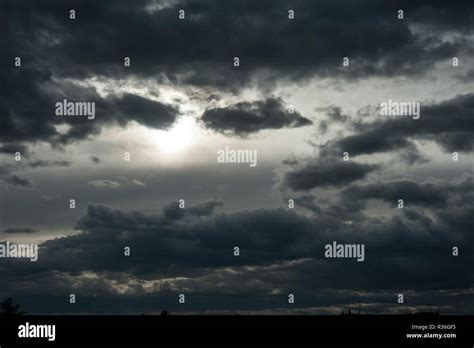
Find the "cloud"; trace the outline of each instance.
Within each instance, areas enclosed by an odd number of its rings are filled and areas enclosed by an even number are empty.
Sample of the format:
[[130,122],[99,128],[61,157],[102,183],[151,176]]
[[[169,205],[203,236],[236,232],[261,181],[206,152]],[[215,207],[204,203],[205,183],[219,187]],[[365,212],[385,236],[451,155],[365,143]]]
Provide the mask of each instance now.
[[[120,96],[113,96],[101,97],[94,88],[86,88],[73,83],[51,78],[51,73],[41,71],[26,67],[22,67],[16,71],[10,72],[2,72],[11,88],[0,96],[0,112],[3,116],[0,122],[0,143],[45,141],[54,146],[60,146],[87,139],[92,136],[98,135],[103,127],[115,125],[123,127],[133,121],[148,127],[159,129],[167,129],[174,123],[179,115],[179,111],[176,107],[131,94],[126,93]],[[54,107],[55,103],[64,99],[71,101],[87,101],[95,103],[96,115],[94,119],[90,120],[86,117],[76,117],[72,120],[66,116],[61,117],[54,114]],[[69,128],[64,132],[60,132],[57,127],[65,125]],[[12,149],[11,144],[6,150]]]
[[93,155],[92,154],[89,158],[93,164],[97,164],[101,163],[101,161],[99,157]]
[[[128,212],[114,209],[103,205],[89,205],[86,213],[77,223],[76,228],[81,232],[77,235],[44,242],[42,255],[44,267],[68,272],[87,271],[116,271],[133,272],[136,276],[150,274],[171,274],[178,270],[183,275],[199,272],[208,267],[217,267],[234,264],[233,247],[238,244],[245,252],[242,262],[253,264],[267,263],[274,259],[289,259],[301,254],[296,246],[308,242],[312,234],[307,218],[282,209],[264,209],[253,211],[242,211],[230,214],[216,212],[216,208],[222,206],[222,201],[208,200],[181,209],[178,202],[171,202],[163,207],[159,213],[147,214],[137,211]],[[133,267],[123,255],[124,246],[130,246],[134,255],[143,261]],[[76,261],[64,266],[57,262],[63,253],[74,252]],[[286,234],[288,228],[294,229],[291,235]],[[260,230],[258,234],[252,233],[256,229]]]
[[319,187],[337,186],[346,185],[354,181],[362,179],[380,167],[376,165],[362,164],[351,161],[343,161],[342,158],[329,157],[321,159],[308,161],[300,167],[293,168],[289,171],[285,173],[282,182],[283,188],[289,188],[296,191],[313,189]]
[[99,188],[109,188],[114,189],[120,187],[120,183],[118,183],[118,182],[106,179],[102,179],[104,180],[93,180],[88,182],[89,185]]
[[[397,172],[395,160],[370,165],[355,156],[391,152],[392,159],[401,159],[414,166],[430,158],[430,148],[420,153],[422,142],[435,142],[445,151],[472,151],[473,94],[460,94],[448,100],[421,104],[421,119],[349,116],[339,105],[323,106],[334,102],[315,90],[313,100],[301,100],[311,94],[309,81],[331,86],[360,79],[367,91],[385,81],[397,91],[399,79],[411,81],[446,77],[467,81],[472,71],[463,68],[472,54],[474,8],[471,1],[442,2],[401,0],[396,5],[374,0],[352,3],[343,0],[294,2],[295,20],[288,20],[288,3],[281,0],[257,2],[171,1],[150,11],[150,0],[107,2],[81,0],[74,3],[78,18],[73,22],[66,17],[71,5],[49,0],[34,2],[8,0],[7,28],[0,46],[0,78],[6,87],[0,93],[0,151],[6,163],[0,167],[0,180],[7,185],[3,202],[5,226],[22,226],[28,218],[31,226],[46,226],[61,233],[75,226],[74,234],[41,242],[38,263],[9,259],[0,261],[0,274],[9,289],[0,289],[0,297],[12,290],[28,312],[65,312],[124,313],[167,309],[202,313],[206,311],[289,313],[338,313],[360,301],[372,312],[396,313],[425,307],[426,302],[434,303],[450,313],[465,313],[474,311],[472,222],[474,198],[473,179],[416,179],[425,172]],[[69,166],[68,161],[30,159],[25,166],[41,186],[31,192],[9,187],[34,187],[33,181],[19,176],[17,166],[8,166],[9,156],[19,150],[25,158],[31,146],[49,143],[56,151],[67,145],[101,136],[102,130],[136,123],[152,129],[169,129],[188,111],[187,98],[200,106],[202,127],[242,140],[265,130],[310,126],[313,121],[298,112],[290,114],[284,101],[273,94],[303,103],[297,110],[315,110],[320,115],[319,128],[328,140],[312,160],[285,155],[284,168],[277,168],[282,207],[272,197],[272,163],[251,175],[240,186],[243,171],[221,168],[160,168],[150,164],[123,175],[105,165],[102,180],[88,174],[111,150],[108,138],[86,146],[90,166],[52,181],[54,169],[30,170],[34,167]],[[333,241],[365,244],[366,261],[324,259],[324,245]],[[63,100],[96,102],[96,119],[59,117],[54,115],[54,103]],[[65,209],[59,192],[83,199],[76,209]],[[444,164],[429,175],[455,176],[457,168]],[[77,306],[69,306],[63,297],[73,289],[82,297]],[[399,291],[409,295],[410,305],[400,307],[394,299]],[[155,207],[176,197],[178,191],[187,199],[183,210],[176,201]],[[288,308],[286,294],[296,292],[297,307]],[[187,293],[187,307],[177,304],[176,293]],[[460,57],[461,66],[454,71],[450,64],[453,56]],[[11,227],[7,233],[30,231],[30,227]],[[182,92],[184,97],[167,98],[168,90]],[[22,67],[12,67],[12,57],[21,56]],[[179,22],[176,11],[186,9],[186,19]],[[395,18],[398,7],[405,11],[405,20]],[[405,200],[405,209],[395,208],[399,197]],[[131,67],[123,67],[123,57],[131,57]],[[342,67],[342,57],[350,57],[350,67]],[[352,156],[348,163],[341,160],[345,150]],[[452,256],[452,246],[459,246],[460,256]],[[231,65],[235,56],[240,57],[240,67]],[[131,256],[124,256],[124,247],[131,247]],[[295,201],[295,209],[288,209],[289,198]],[[238,258],[232,253],[237,245],[241,249]],[[24,210],[13,209],[17,201]],[[292,151],[300,155],[298,144]]]
[[[0,71],[0,77],[9,88],[3,90],[0,96],[0,143],[47,141],[56,147],[97,136],[103,127],[115,124],[125,126],[132,121],[156,129],[169,129],[180,114],[177,107],[132,94],[100,96],[94,89],[81,86],[80,82],[87,78],[140,81],[147,77],[158,84],[163,83],[239,93],[245,87],[256,85],[266,90],[286,81],[303,82],[316,77],[328,77],[348,79],[382,76],[416,76],[428,73],[437,63],[464,54],[474,25],[466,19],[474,17],[471,3],[460,1],[465,5],[402,1],[399,5],[410,18],[417,18],[417,25],[428,29],[415,32],[409,20],[397,20],[394,6],[369,0],[360,5],[348,5],[340,1],[324,2],[301,2],[294,4],[295,20],[288,20],[286,3],[279,1],[263,6],[248,6],[237,1],[226,3],[227,12],[223,13],[221,5],[210,1],[186,1],[172,4],[157,11],[149,11],[149,1],[133,2],[118,1],[111,5],[80,0],[75,5],[78,17],[74,26],[67,17],[69,6],[45,0],[38,3],[19,1],[10,3],[7,30],[1,51],[5,59],[17,56],[22,58],[23,66],[13,69],[5,63]],[[296,127],[310,124],[309,120],[296,113],[290,119],[272,99],[251,105],[241,103],[228,107],[207,110],[203,117],[204,125],[220,132],[243,136],[268,128]],[[67,118],[54,116],[54,103],[64,99],[96,102],[97,116],[94,120],[80,119],[70,122]],[[468,135],[461,130],[459,135],[442,136],[439,140],[447,147],[454,142],[464,140],[456,148],[468,143]],[[187,18],[179,22],[177,14],[180,8],[187,8]],[[340,63],[343,56],[351,57],[351,66],[344,69]],[[136,44],[136,37],[155,44],[146,48]],[[130,68],[122,66],[124,55],[132,58]],[[234,56],[240,56],[241,64],[237,69],[231,64]],[[440,33],[447,29],[456,33],[447,40]],[[63,134],[56,129],[61,125],[69,125],[70,129]],[[381,148],[392,146],[379,140]],[[428,14],[443,14],[438,17],[431,18]],[[21,24],[26,21],[32,25],[27,28]],[[432,18],[447,18],[446,22]],[[348,11],[339,11],[343,5]],[[228,116],[236,117],[235,123]],[[99,22],[97,18],[108,18]]]
[[244,137],[250,134],[258,132],[265,129],[278,129],[287,127],[292,128],[305,126],[313,124],[310,120],[304,117],[299,112],[290,113],[283,104],[282,99],[268,98],[262,101],[248,102],[241,102],[222,108],[209,109],[205,111],[201,118],[201,120],[206,127],[225,134],[240,136]]
[[132,179],[125,177],[120,177],[116,178],[121,181],[120,182],[121,186],[126,187],[146,187],[146,184],[143,182],[137,179],[132,178]]
[[29,180],[30,179],[20,177],[15,174],[10,174],[8,175],[2,175],[1,174],[0,179],[9,184],[13,186],[17,186],[25,188],[34,188],[34,183]]
[[208,200],[191,206],[185,209],[180,208],[180,203],[177,201],[168,203],[163,207],[163,211],[164,217],[174,219],[181,219],[184,217],[207,216],[213,213],[217,207],[219,207],[223,205],[222,201],[216,200]]
[[[112,5],[84,2],[75,4],[81,25],[72,27],[64,19],[69,7],[45,0],[38,4],[13,3],[10,10],[13,30],[26,39],[18,43],[11,39],[6,42],[28,58],[33,58],[27,49],[33,44],[45,46],[61,63],[56,68],[58,74],[80,77],[94,75],[119,76],[154,76],[188,84],[221,88],[231,88],[251,82],[259,74],[265,79],[264,71],[271,71],[265,75],[301,80],[313,75],[367,76],[382,75],[388,76],[422,74],[439,62],[450,58],[463,51],[465,39],[474,27],[468,20],[474,16],[469,1],[460,1],[464,6],[423,1],[415,3],[403,0],[396,7],[370,0],[349,7],[342,1],[309,2],[303,1],[293,4],[296,19],[288,20],[288,5],[282,1],[269,2],[264,6],[253,6],[233,0],[226,4],[227,11],[223,13],[221,5],[210,1],[180,1],[158,11],[149,11],[149,1],[129,3],[120,0]],[[410,20],[396,20],[397,8],[403,8],[408,18],[416,18],[417,24],[428,29],[420,33],[412,30]],[[24,14],[25,5],[32,10],[27,13],[29,22],[34,24],[36,30],[29,31],[17,24]],[[438,33],[447,29],[460,33],[447,40],[442,40]],[[340,69],[343,55],[354,59],[350,69]],[[126,54],[132,58],[131,69],[123,69],[121,58]],[[145,48],[135,44],[136,37],[141,37],[144,42],[155,42],[153,46]],[[241,57],[241,66],[237,69],[232,66],[232,59],[235,55]],[[187,18],[179,22],[177,15],[179,9],[186,9]],[[83,48],[92,46],[94,56],[87,55]],[[53,42],[44,42],[46,34],[58,39]],[[35,59],[43,59],[44,52],[37,50],[40,56]],[[48,18],[48,21],[35,21],[36,18]],[[362,39],[371,36],[370,44]],[[95,39],[92,43],[87,39],[93,35]],[[99,16],[108,21],[96,21]],[[458,23],[451,18],[463,18]],[[340,11],[341,6],[346,6],[346,11]],[[114,36],[108,29],[114,27]],[[448,23],[440,18],[450,18]],[[175,42],[182,42],[178,48]],[[275,78],[265,77],[273,82]]]
[[0,231],[3,233],[10,234],[25,233],[30,234],[38,231],[32,228],[27,228],[21,227],[23,228],[10,228]]
[[136,179],[132,179],[131,182],[133,185],[138,186],[145,187],[146,185],[146,184]]
[[35,184],[31,181],[29,179],[20,177],[17,175],[11,172],[11,169],[6,167],[0,168],[0,180],[1,180],[11,186],[25,188],[34,188]]
[[403,199],[405,205],[420,205],[424,207],[436,206],[441,207],[446,206],[449,199],[450,190],[449,186],[437,184],[433,182],[418,183],[411,180],[404,179],[398,180],[370,183],[362,185],[353,185],[347,188],[343,192],[344,197],[349,200],[368,199],[377,199],[385,201],[390,204],[396,206],[398,199]]
[[0,154],[8,154],[13,156],[16,152],[20,152],[24,157],[28,157],[29,153],[28,152],[28,148],[26,145],[17,143],[8,143],[4,144],[0,144]]
[[319,107],[315,109],[317,112],[322,113],[328,119],[324,119],[319,122],[319,131],[323,134],[327,133],[330,126],[334,124],[342,124],[347,123],[351,121],[350,116],[344,114],[341,108],[337,106],[332,105],[328,107]]
[[333,106],[326,107],[322,107],[316,108],[316,111],[324,113],[327,118],[329,123],[339,123],[346,122],[350,120],[349,116],[343,113],[342,108],[337,106],[331,105]]
[[58,166],[63,167],[67,167],[73,164],[69,161],[65,160],[54,161],[44,160],[31,160],[33,161],[28,161],[28,165],[31,167],[35,168],[40,167],[54,167]]
[[[287,293],[296,291],[299,303],[303,308],[348,305],[359,299],[368,304],[379,303],[377,311],[386,312],[396,305],[393,288],[416,297],[425,292],[441,292],[437,301],[450,302],[444,297],[469,291],[472,277],[472,240],[470,224],[472,217],[473,184],[469,180],[451,185],[445,182],[451,192],[450,201],[467,200],[469,205],[431,206],[430,215],[414,208],[394,209],[393,216],[356,220],[350,225],[344,224],[344,217],[327,215],[324,209],[319,214],[307,216],[288,209],[260,209],[221,213],[214,209],[223,203],[212,200],[191,205],[178,213],[177,202],[171,202],[156,213],[148,214],[136,211],[123,211],[100,205],[89,205],[86,213],[77,225],[78,234],[47,241],[41,244],[41,263],[26,265],[11,259],[11,265],[1,264],[0,269],[11,285],[28,278],[42,290],[34,296],[51,296],[73,286],[85,296],[109,297],[113,303],[118,296],[130,303],[152,294],[157,298],[173,298],[181,291],[198,302],[186,310],[262,310],[277,307]],[[334,241],[365,244],[366,260],[362,263],[324,258],[324,244]],[[124,309],[109,307],[106,300],[94,312],[119,312]],[[451,255],[453,245],[461,246],[462,254],[456,258]],[[235,308],[227,304],[228,295],[236,298]],[[124,246],[131,247],[131,257],[123,256]],[[233,246],[240,246],[240,257],[233,256]],[[267,297],[269,302],[254,300],[243,302],[238,299],[253,299]],[[460,310],[456,305],[445,310],[455,312]],[[440,272],[453,275],[448,278],[439,277]],[[223,302],[212,302],[210,298],[221,298]],[[423,304],[421,300],[414,305],[414,309]],[[23,286],[19,296],[27,291]],[[314,300],[315,291],[318,295],[319,301]]]
[[[408,151],[418,157],[416,148],[411,139],[427,140],[436,142],[446,151],[473,151],[474,125],[472,121],[472,114],[474,110],[474,94],[463,94],[439,103],[425,105],[421,104],[421,117],[417,120],[408,117],[392,116],[386,119],[381,119],[368,124],[356,124],[357,133],[329,142],[322,147],[322,154],[334,154],[346,151],[352,156],[393,151]],[[387,116],[377,116],[381,118]]]
[[107,99],[108,107],[113,114],[113,119],[120,124],[124,125],[131,121],[134,121],[149,128],[160,129],[168,129],[176,120],[179,114],[179,112],[176,106],[164,104],[141,96],[130,94],[125,94],[120,97],[111,97]]

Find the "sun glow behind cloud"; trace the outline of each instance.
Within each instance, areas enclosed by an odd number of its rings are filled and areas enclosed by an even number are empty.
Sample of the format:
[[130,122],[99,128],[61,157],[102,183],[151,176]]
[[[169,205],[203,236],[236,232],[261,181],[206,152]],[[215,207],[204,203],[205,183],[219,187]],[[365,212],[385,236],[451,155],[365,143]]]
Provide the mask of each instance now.
[[190,117],[186,117],[180,119],[170,130],[151,130],[152,134],[150,135],[151,141],[159,147],[160,152],[168,154],[174,154],[190,148],[196,143],[199,130],[194,119]]

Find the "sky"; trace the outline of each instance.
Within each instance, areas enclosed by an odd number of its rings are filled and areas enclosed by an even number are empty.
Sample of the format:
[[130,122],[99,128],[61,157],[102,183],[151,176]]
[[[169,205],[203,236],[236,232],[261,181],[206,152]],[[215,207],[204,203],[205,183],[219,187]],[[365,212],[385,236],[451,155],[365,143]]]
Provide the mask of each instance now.
[[[38,261],[21,258],[0,258],[0,298],[13,297],[27,313],[66,314],[155,314],[165,309],[175,314],[336,314],[361,307],[363,312],[391,314],[438,310],[443,314],[472,314],[474,310],[474,241],[472,235],[474,208],[474,4],[470,1],[297,1],[203,0],[1,1],[0,20],[4,25],[0,53],[0,242],[38,245]],[[331,243],[364,245],[365,259],[326,257],[325,248]],[[246,150],[256,154],[256,165],[219,161],[219,151]],[[94,115],[57,115],[57,103],[94,103]],[[381,109],[386,102],[419,105],[419,115],[384,114]]]

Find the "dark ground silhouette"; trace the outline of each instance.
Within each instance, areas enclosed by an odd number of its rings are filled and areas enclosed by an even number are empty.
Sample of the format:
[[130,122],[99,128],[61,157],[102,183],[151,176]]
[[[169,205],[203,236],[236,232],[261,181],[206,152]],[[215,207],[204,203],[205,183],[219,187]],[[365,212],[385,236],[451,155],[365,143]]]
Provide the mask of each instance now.
[[0,315],[21,315],[25,313],[19,309],[21,304],[14,304],[12,298],[10,297],[6,299],[0,304]]

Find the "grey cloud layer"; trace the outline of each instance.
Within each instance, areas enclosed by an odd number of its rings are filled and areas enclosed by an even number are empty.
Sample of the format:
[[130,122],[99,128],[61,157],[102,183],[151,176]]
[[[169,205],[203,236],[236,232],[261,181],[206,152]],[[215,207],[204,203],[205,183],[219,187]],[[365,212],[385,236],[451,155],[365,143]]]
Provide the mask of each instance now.
[[[179,291],[209,300],[195,305],[194,309],[201,310],[214,306],[211,299],[222,296],[250,296],[253,300],[245,305],[250,309],[259,310],[272,307],[272,303],[258,302],[259,296],[269,296],[273,304],[278,303],[278,295],[272,294],[277,289],[283,293],[293,290],[309,300],[312,293],[337,289],[343,291],[356,290],[364,292],[399,289],[410,292],[437,289],[469,289],[472,284],[473,276],[471,267],[473,251],[470,223],[473,211],[473,182],[468,180],[454,184],[444,183],[450,203],[465,201],[464,207],[452,204],[432,209],[429,216],[422,210],[411,208],[403,210],[394,209],[394,215],[386,218],[370,218],[359,212],[363,218],[351,225],[343,224],[344,215],[334,216],[324,211],[309,217],[286,209],[262,209],[221,214],[215,210],[223,203],[211,200],[179,210],[177,201],[170,203],[154,214],[131,211],[127,212],[100,205],[90,205],[85,216],[77,224],[80,234],[45,242],[41,246],[39,263],[26,265],[17,260],[9,260],[1,266],[2,274],[13,282],[19,275],[24,279],[34,279],[46,289],[54,287],[48,281],[52,271],[65,287],[73,286],[85,296],[96,293],[108,295],[111,302],[119,294],[116,286],[120,284],[131,299],[143,297],[147,292],[168,299]],[[324,244],[333,242],[364,243],[366,247],[366,262],[358,263],[353,260],[332,260],[324,258]],[[82,277],[83,272],[91,272],[101,275],[95,282]],[[461,256],[454,258],[451,254],[453,244],[461,248]],[[237,258],[232,254],[234,245],[241,247],[241,256]],[[131,257],[126,257],[123,253],[125,246],[131,246]],[[385,297],[386,307],[396,300]],[[229,310],[222,302],[216,309]],[[378,194],[372,193],[373,198],[381,198]],[[107,301],[100,306],[107,308]],[[447,273],[450,277],[439,277]],[[143,282],[151,282],[147,287]]]
[[[8,24],[0,48],[0,78],[5,86],[0,93],[0,152],[2,156],[22,151],[22,165],[0,166],[0,181],[7,183],[8,199],[0,201],[5,207],[7,224],[0,238],[45,236],[51,227],[70,231],[75,225],[77,234],[41,242],[38,263],[9,259],[0,261],[0,296],[16,296],[29,312],[132,312],[175,307],[177,292],[184,292],[192,298],[186,311],[271,310],[282,307],[288,292],[295,292],[302,312],[333,313],[360,300],[377,312],[394,312],[395,294],[401,291],[409,295],[411,305],[420,309],[428,298],[454,313],[474,311],[472,218],[474,211],[474,187],[472,177],[461,171],[455,180],[436,180],[437,170],[421,181],[392,169],[390,161],[368,165],[357,155],[395,154],[414,167],[428,160],[418,151],[415,141],[434,141],[446,151],[472,152],[474,97],[470,90],[449,99],[422,104],[421,119],[391,117],[366,120],[349,116],[343,106],[319,107],[325,96],[303,105],[326,115],[318,128],[328,140],[313,158],[290,157],[283,168],[266,168],[264,162],[250,174],[241,167],[181,168],[168,172],[155,166],[119,174],[110,169],[113,161],[91,143],[84,157],[91,167],[77,175],[73,161],[64,155],[45,158],[31,150],[36,142],[50,143],[56,152],[78,141],[93,140],[108,126],[126,126],[133,121],[150,128],[167,130],[184,114],[176,99],[169,104],[129,92],[104,95],[79,83],[86,78],[103,80],[165,83],[186,94],[198,90],[201,126],[241,140],[265,130],[310,126],[315,118],[305,112],[288,113],[286,90],[283,99],[273,96],[274,91],[290,82],[306,87],[308,81],[327,77],[340,82],[381,78],[423,78],[450,65],[453,55],[467,60],[473,53],[474,6],[471,1],[317,1],[178,1],[158,11],[148,11],[149,1],[6,1],[8,16],[0,10],[0,22]],[[324,245],[333,241],[366,244],[366,262],[324,259]],[[55,117],[53,104],[64,99],[96,102],[96,119]],[[285,208],[275,208],[272,189],[274,170],[279,171],[278,193],[284,198]],[[73,310],[64,304],[72,288],[81,299]],[[186,197],[185,210],[174,201],[157,208],[162,203],[178,197]],[[247,100],[244,92],[255,89],[259,99]],[[77,209],[67,208],[70,197],[77,197]],[[180,22],[177,17],[179,8],[186,10],[186,20]],[[12,67],[15,56],[22,57],[22,68]],[[76,21],[66,18],[70,8],[76,9]],[[395,17],[399,7],[406,12],[402,22]],[[286,209],[289,198],[295,200],[296,210]],[[350,57],[350,67],[342,68],[343,56]],[[289,7],[295,10],[295,20],[287,20]],[[405,200],[405,209],[396,209],[396,200]],[[131,67],[123,67],[123,57],[131,57]],[[452,257],[452,246],[460,247],[460,256]],[[235,245],[242,249],[239,257],[232,256]],[[124,256],[124,246],[131,246],[131,257]],[[33,172],[31,180],[23,177],[22,170]],[[232,66],[234,56],[240,57],[240,67]],[[348,163],[341,159],[345,150],[351,155]],[[192,205],[188,203],[214,196],[218,197]],[[460,73],[459,80],[467,82],[471,76]],[[233,93],[234,102],[225,102],[226,94]],[[384,213],[374,215],[374,206]]]
[[[53,87],[57,79],[102,76],[116,78],[140,78],[153,76],[157,81],[168,81],[175,84],[193,85],[238,91],[243,85],[273,83],[280,80],[305,80],[315,76],[328,76],[344,78],[424,73],[436,63],[460,54],[470,46],[465,42],[472,31],[473,8],[467,0],[448,5],[431,1],[402,1],[395,7],[387,3],[367,0],[361,5],[338,1],[310,2],[298,1],[291,6],[296,12],[295,20],[287,19],[288,3],[264,1],[259,3],[240,1],[229,1],[224,5],[216,1],[181,1],[157,11],[148,11],[148,1],[127,2],[118,0],[111,3],[84,0],[65,4],[52,1],[7,1],[8,15],[4,19],[8,25],[1,57],[5,64],[0,73],[7,86],[0,95],[0,140],[8,146],[16,142],[45,140],[55,144],[65,144],[97,135],[103,125],[113,122],[123,125],[134,120],[148,127],[163,129],[172,125],[179,113],[175,107],[130,94],[104,101],[95,92],[76,87],[69,96],[75,100],[84,99],[97,102],[100,116],[93,122],[77,120],[66,134],[59,134],[54,126],[68,121],[53,117],[52,109],[59,96],[45,93],[45,89],[68,90],[63,84]],[[261,129],[264,125],[244,113],[241,103],[236,110],[208,110],[203,116],[204,123],[216,130],[245,135]],[[268,121],[269,128],[309,124],[303,117],[291,122],[276,116]],[[416,19],[417,24],[429,28],[424,36],[411,31],[410,25]],[[456,32],[449,41],[442,41],[437,34],[445,29]],[[21,69],[11,69],[12,58],[20,55],[23,61]],[[349,69],[341,69],[342,56],[348,56],[354,61]],[[465,133],[440,139],[446,144],[465,137]],[[396,19],[397,8],[405,9],[407,19],[401,21]],[[179,22],[177,15],[179,9],[187,10],[187,19]],[[77,19],[71,22],[67,17],[70,8],[76,9]],[[123,68],[123,56],[131,56],[131,68]],[[241,57],[241,65],[238,69],[231,65],[234,56]],[[250,122],[248,126],[238,121],[248,118]],[[425,13],[439,15],[439,21]],[[233,114],[238,120],[223,116]]]
[[421,119],[415,120],[406,116],[376,116],[381,119],[370,123],[355,123],[356,134],[346,136],[339,139],[329,141],[322,149],[322,154],[337,154],[347,151],[352,155],[372,154],[382,152],[401,150],[410,152],[416,156],[416,152],[412,140],[414,139],[435,141],[446,151],[458,151],[469,152],[473,150],[474,128],[474,94],[463,94],[439,103],[427,105],[421,104]]
[[297,191],[308,190],[318,187],[336,186],[345,185],[364,178],[370,173],[376,170],[379,166],[375,165],[361,164],[354,162],[347,162],[343,161],[341,156],[340,158],[332,157],[309,161],[301,166],[296,166],[286,173],[283,179],[283,186]]
[[285,127],[291,128],[305,126],[313,124],[310,120],[304,117],[297,111],[290,113],[280,99],[270,98],[265,100],[253,102],[241,102],[228,107],[211,109],[205,111],[201,118],[201,120],[207,128],[210,128],[225,134],[244,136],[254,133],[264,129],[277,129]]
[[[74,64],[60,64],[58,70],[64,74],[80,76],[95,74],[164,74],[173,80],[178,80],[181,73],[192,73],[187,77],[180,77],[184,82],[217,86],[233,86],[249,79],[252,74],[262,68],[298,78],[314,73],[325,75],[339,72],[341,58],[348,55],[360,63],[354,69],[356,75],[418,73],[427,69],[439,60],[447,59],[463,49],[464,36],[445,42],[441,41],[435,33],[447,29],[464,33],[472,31],[473,10],[468,1],[459,1],[449,6],[439,2],[427,1],[400,1],[396,5],[369,0],[360,5],[339,1],[311,2],[299,1],[290,5],[297,15],[293,21],[287,19],[289,6],[286,2],[264,1],[258,3],[245,1],[228,1],[225,6],[216,1],[180,1],[159,11],[148,12],[146,1],[105,3],[90,1],[78,1],[72,4],[60,4],[49,1],[40,1],[30,4],[36,10],[29,12],[30,22],[38,30],[32,33],[30,27],[23,28],[16,23],[11,26],[27,38],[40,40],[54,56],[60,57],[61,62]],[[411,22],[427,26],[434,34],[425,38],[410,31]],[[137,65],[126,71],[118,66],[126,52]],[[26,5],[20,1],[10,2],[12,16],[18,15]],[[71,26],[65,15],[72,6],[76,9],[79,18]],[[235,56],[241,57],[242,63],[239,72],[232,68],[231,59]],[[403,21],[397,20],[396,12],[400,7],[405,10],[407,19]],[[178,9],[187,10],[187,20],[177,22]],[[49,43],[43,39],[50,36],[61,40]],[[154,45],[136,45],[137,36],[142,42]],[[431,18],[427,13],[444,15]],[[19,47],[26,48],[27,42],[21,42]],[[88,54],[92,48],[96,53],[92,56]],[[48,21],[38,21],[42,16]],[[96,38],[91,44],[90,37]]]
[[[152,128],[165,129],[171,126],[179,115],[179,111],[175,107],[150,100],[136,95],[128,94],[118,97],[102,98],[95,90],[76,87],[65,83],[56,83],[51,81],[51,76],[33,71],[27,68],[22,68],[9,74],[7,84],[11,87],[0,94],[0,111],[3,115],[0,121],[0,139],[3,143],[46,141],[54,145],[60,145],[86,139],[92,135],[97,135],[103,126],[110,124],[126,125],[131,120]],[[55,116],[55,102],[62,102],[64,98],[70,101],[88,101],[96,103],[96,111],[97,117],[93,120],[89,120],[85,117],[75,117],[73,121],[66,116]],[[64,133],[59,132],[55,126],[66,125],[71,127]],[[14,147],[8,144],[8,148]]]

